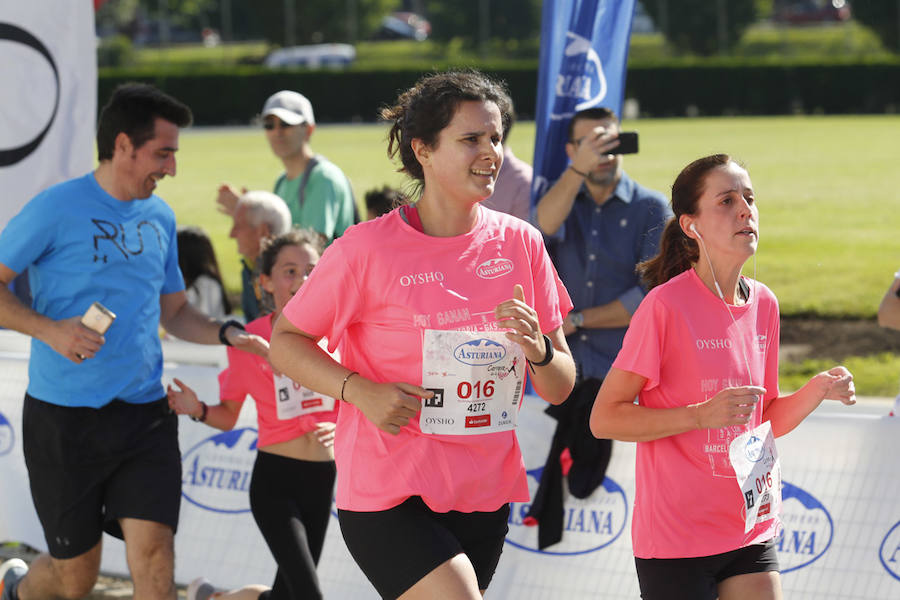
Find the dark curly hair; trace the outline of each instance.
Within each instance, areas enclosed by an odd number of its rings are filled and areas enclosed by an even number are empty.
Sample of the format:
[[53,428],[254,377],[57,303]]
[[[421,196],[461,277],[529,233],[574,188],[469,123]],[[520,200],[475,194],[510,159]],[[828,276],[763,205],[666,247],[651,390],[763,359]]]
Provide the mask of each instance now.
[[399,171],[420,182],[424,181],[423,170],[415,155],[411,145],[413,139],[421,139],[428,147],[435,147],[440,132],[449,124],[461,102],[470,101],[495,102],[500,112],[504,132],[512,125],[512,104],[505,84],[474,70],[466,70],[435,74],[423,77],[411,88],[401,94],[394,106],[382,109],[380,115],[382,119],[392,124],[389,132],[388,156],[393,159],[398,154],[402,165]]

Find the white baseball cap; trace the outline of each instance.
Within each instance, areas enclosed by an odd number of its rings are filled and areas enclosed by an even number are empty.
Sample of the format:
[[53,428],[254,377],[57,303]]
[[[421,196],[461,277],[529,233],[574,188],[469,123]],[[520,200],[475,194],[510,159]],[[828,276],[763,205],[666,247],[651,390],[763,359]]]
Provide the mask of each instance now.
[[272,114],[288,125],[298,125],[304,122],[315,126],[315,121],[312,106],[308,99],[300,93],[283,89],[269,97],[265,102],[262,114],[263,118]]

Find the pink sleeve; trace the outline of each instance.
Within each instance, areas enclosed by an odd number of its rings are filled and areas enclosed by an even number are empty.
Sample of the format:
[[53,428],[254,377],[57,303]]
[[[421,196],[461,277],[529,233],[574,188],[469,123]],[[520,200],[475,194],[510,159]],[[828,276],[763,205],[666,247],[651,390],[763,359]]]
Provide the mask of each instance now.
[[648,390],[658,386],[660,382],[660,374],[665,334],[667,326],[667,308],[659,301],[654,293],[645,297],[632,317],[624,338],[622,347],[613,363],[613,367],[639,375],[647,379],[643,389]]
[[252,355],[238,350],[232,347],[227,348],[228,366],[218,376],[220,391],[219,397],[221,401],[227,401],[243,403],[250,391],[247,384],[248,378],[240,376],[242,373],[246,374],[249,368],[253,367],[249,360]]
[[530,237],[531,261],[534,296],[534,306],[544,333],[550,332],[561,326],[565,316],[573,309],[573,304],[565,287],[560,279],[554,266],[546,250],[542,237],[535,230]]
[[341,238],[333,243],[324,253],[308,279],[283,309],[283,314],[297,329],[317,337],[327,336],[329,344],[328,351],[334,352],[347,328],[356,320],[362,309],[362,299],[356,275],[364,271],[365,267],[354,260],[355,256],[348,255],[342,242],[346,238]]

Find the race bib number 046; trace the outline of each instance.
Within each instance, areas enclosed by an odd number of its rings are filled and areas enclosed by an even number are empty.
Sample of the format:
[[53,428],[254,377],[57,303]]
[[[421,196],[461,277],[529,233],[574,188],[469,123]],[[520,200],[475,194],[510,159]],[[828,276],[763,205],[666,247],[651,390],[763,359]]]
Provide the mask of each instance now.
[[434,398],[424,399],[420,417],[420,428],[423,433],[450,435],[473,435],[505,431],[515,429],[525,376],[525,358],[520,346],[508,340],[502,332],[476,332],[437,330],[428,329],[424,331],[422,386],[434,392]]

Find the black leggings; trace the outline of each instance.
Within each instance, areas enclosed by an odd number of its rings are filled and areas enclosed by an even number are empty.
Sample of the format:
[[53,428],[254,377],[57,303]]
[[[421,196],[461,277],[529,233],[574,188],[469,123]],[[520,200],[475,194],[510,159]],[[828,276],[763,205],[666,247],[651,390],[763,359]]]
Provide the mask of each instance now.
[[266,600],[322,598],[316,568],[323,546],[330,513],[336,471],[334,461],[316,462],[293,459],[261,451],[257,453],[250,486],[250,503],[253,516],[278,566],[272,589],[259,597]]

